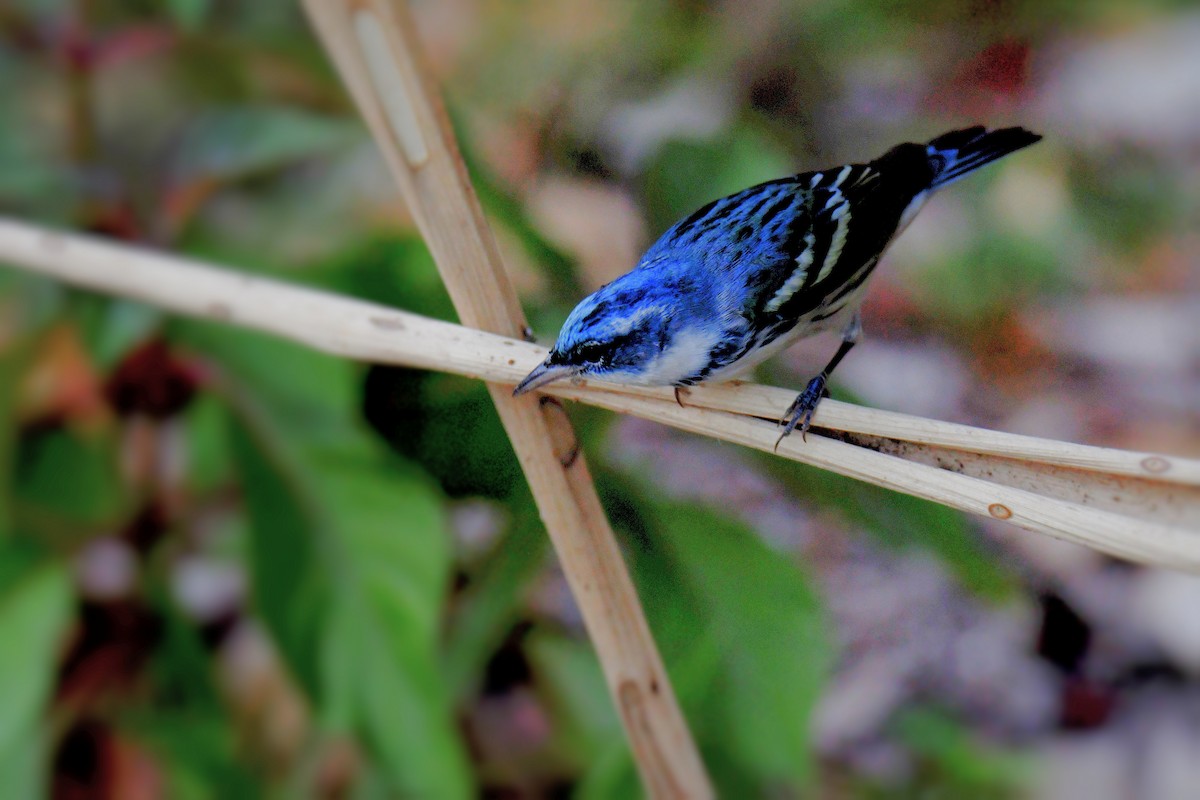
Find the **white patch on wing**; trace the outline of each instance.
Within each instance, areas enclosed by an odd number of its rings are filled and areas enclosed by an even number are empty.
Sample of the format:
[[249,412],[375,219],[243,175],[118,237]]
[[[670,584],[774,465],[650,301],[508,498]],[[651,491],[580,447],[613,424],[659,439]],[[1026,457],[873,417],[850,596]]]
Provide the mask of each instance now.
[[879,173],[875,170],[869,167],[867,167],[860,175],[852,185],[853,186],[861,187],[879,179]]
[[837,189],[851,172],[853,167],[850,165],[845,165],[832,185],[832,188]]
[[803,285],[814,257],[815,237],[811,230],[804,235],[805,248],[795,259],[797,267],[786,281],[767,303],[764,309],[768,313],[776,311]]
[[817,276],[816,282],[822,281],[828,276],[838,260],[844,247],[847,238],[851,216],[848,202],[838,207],[831,215],[831,219],[837,221],[837,226],[831,239],[830,245]]

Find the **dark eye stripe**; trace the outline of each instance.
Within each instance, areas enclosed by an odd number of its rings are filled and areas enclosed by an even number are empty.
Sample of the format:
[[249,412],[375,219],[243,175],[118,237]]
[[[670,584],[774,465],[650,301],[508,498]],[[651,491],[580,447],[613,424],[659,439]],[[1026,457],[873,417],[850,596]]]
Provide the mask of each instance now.
[[[611,366],[615,355],[631,344],[646,341],[652,334],[651,329],[654,323],[647,321],[628,332],[605,342],[596,341],[586,342],[573,348],[569,354],[569,362],[579,364],[594,364],[604,367]],[[660,338],[660,348],[666,345]],[[665,333],[665,326],[661,332]]]
[[574,354],[580,361],[587,362],[601,362],[611,349],[611,347],[599,342],[591,342],[580,345],[576,348]]

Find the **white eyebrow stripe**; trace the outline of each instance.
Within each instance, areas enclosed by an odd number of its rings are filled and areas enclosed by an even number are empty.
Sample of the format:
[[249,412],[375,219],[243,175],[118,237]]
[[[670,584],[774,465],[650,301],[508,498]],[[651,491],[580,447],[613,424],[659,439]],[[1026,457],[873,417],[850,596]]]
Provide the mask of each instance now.
[[768,313],[775,312],[794,295],[804,283],[813,260],[816,241],[814,233],[810,230],[804,237],[805,249],[794,259],[797,266],[788,279],[772,297],[764,307],[764,311]]
[[628,316],[620,317],[612,314],[608,315],[609,322],[608,333],[612,336],[619,336],[629,334],[646,319],[650,317],[668,315],[669,309],[659,304],[638,304]]

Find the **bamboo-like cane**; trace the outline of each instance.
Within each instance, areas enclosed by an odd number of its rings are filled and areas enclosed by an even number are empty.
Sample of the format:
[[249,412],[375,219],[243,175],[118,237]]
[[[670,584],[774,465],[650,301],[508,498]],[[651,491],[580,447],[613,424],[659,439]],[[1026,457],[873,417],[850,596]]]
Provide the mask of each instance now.
[[[816,421],[822,428],[879,434],[865,448],[810,432],[806,443],[795,435],[782,441],[778,455],[1073,542],[1134,561],[1200,573],[1200,462],[1182,457],[1121,451],[1018,436],[826,401],[817,410]],[[273,333],[343,357],[444,371],[510,386],[546,356],[540,346],[356,300],[215,268],[185,259],[0,219],[0,259],[75,285],[136,299],[180,313],[225,321]],[[685,409],[677,406],[670,390],[635,389],[592,382],[546,386],[546,392],[767,451],[773,448],[778,431],[762,398],[791,398],[786,390],[749,384],[692,387]]]
[[[403,0],[303,0],[305,8],[382,153],[432,253],[462,322],[471,327],[518,337],[526,328],[526,321],[468,177],[450,125],[421,60],[420,49]],[[584,459],[573,453],[575,438],[567,418],[558,408],[540,405],[537,397],[514,399],[508,386],[489,384],[489,391],[522,466],[598,656],[644,784],[653,797],[710,798],[712,788],[679,707],[614,536],[600,504]]]

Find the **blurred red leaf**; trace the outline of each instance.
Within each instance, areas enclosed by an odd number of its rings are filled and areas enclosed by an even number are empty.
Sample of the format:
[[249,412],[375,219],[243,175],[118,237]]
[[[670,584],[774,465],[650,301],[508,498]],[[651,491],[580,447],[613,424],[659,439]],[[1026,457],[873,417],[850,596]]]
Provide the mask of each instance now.
[[84,209],[84,226],[87,231],[122,241],[137,242],[143,238],[141,228],[133,208],[124,200],[107,200],[103,202],[97,202]]
[[58,703],[81,712],[103,698],[128,692],[138,680],[141,668],[152,654],[160,638],[161,626],[160,620],[134,600],[107,602],[84,601],[81,605],[79,615],[79,631],[64,661],[58,694]]
[[64,737],[55,756],[53,796],[57,800],[153,800],[164,796],[163,778],[152,756],[134,742],[120,737],[114,729],[98,721],[86,720],[76,724]]
[[937,110],[968,116],[986,117],[991,113],[1011,107],[1022,97],[1028,84],[1031,49],[1027,41],[1013,39],[1005,39],[990,45],[960,66],[949,80],[940,82],[927,99],[927,104]]
[[164,340],[155,338],[130,352],[113,371],[105,388],[106,395],[117,413],[123,416],[139,414],[155,419],[163,419],[181,412],[192,400],[199,382],[197,371],[173,355]]
[[1063,687],[1060,723],[1065,728],[1075,730],[1093,729],[1101,726],[1108,720],[1117,701],[1117,695],[1112,687],[1080,677],[1072,677],[1067,680]]
[[1007,385],[1014,389],[1023,389],[1031,381],[1039,380],[1039,371],[1034,368],[1040,365],[1050,367],[1056,362],[1056,357],[1029,328],[1020,315],[1014,312],[1007,312],[999,319],[972,332],[969,338],[969,347],[974,356],[972,363],[990,385]]
[[175,45],[178,38],[172,29],[166,26],[157,24],[144,24],[125,27],[110,34],[95,44],[92,64],[97,68],[106,68],[156,55],[169,49]]

